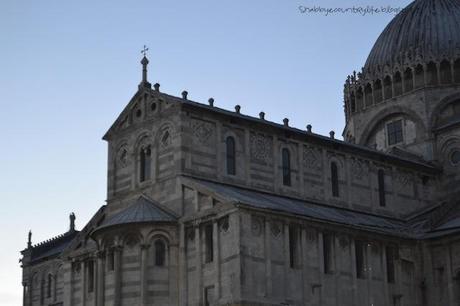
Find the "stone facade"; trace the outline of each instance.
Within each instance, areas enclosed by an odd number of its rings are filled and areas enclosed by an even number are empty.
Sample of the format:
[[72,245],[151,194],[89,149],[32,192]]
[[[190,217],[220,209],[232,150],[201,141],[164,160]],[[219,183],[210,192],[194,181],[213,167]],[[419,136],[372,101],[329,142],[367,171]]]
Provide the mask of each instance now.
[[[393,85],[379,93],[376,86],[367,97],[358,97],[359,90],[366,90],[365,81],[378,74],[368,66],[368,77],[350,77],[345,85],[346,124],[343,141],[313,133],[310,127],[305,131],[290,127],[287,119],[279,124],[241,114],[239,105],[234,112],[215,107],[212,99],[206,104],[189,101],[186,92],[179,98],[161,92],[159,84],[152,86],[147,81],[148,60],[143,57],[143,78],[138,90],[104,137],[108,144],[108,174],[107,205],[102,206],[80,232],[74,229],[72,215],[70,230],[64,234],[37,245],[32,245],[30,236],[28,246],[22,253],[24,305],[102,306],[151,305],[301,305],[318,306],[357,305],[452,306],[460,304],[460,209],[458,199],[460,156],[460,82],[456,77],[456,58],[451,59],[452,78],[448,84],[442,83],[444,73],[403,92]],[[434,0],[416,0],[420,3]]]

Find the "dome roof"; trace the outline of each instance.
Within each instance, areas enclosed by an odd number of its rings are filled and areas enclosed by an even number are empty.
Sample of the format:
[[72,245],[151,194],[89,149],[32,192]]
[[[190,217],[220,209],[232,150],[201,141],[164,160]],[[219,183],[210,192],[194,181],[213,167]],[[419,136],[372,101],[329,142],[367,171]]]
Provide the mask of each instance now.
[[419,58],[426,62],[431,59],[438,60],[442,58],[450,58],[457,54],[460,44],[460,0],[415,0],[398,14],[387,26],[378,38],[369,55],[364,68],[364,72],[371,72],[382,69],[386,65],[392,67],[396,64],[408,64]]

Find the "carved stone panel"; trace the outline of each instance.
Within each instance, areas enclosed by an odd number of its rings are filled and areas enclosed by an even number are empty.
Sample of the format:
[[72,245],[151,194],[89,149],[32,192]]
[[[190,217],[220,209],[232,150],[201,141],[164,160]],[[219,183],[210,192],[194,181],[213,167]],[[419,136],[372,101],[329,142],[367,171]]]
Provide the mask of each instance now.
[[273,147],[273,142],[271,137],[268,137],[261,134],[251,133],[250,141],[251,143],[251,159],[262,162],[270,162],[272,159],[273,151],[272,153]]
[[320,150],[314,147],[310,146],[304,146],[302,156],[303,165],[307,170],[314,171],[321,171],[322,165],[322,156]]
[[213,137],[215,128],[213,123],[208,122],[196,119],[192,121],[192,132],[194,137],[194,141],[200,144],[206,145],[211,143],[211,138]]

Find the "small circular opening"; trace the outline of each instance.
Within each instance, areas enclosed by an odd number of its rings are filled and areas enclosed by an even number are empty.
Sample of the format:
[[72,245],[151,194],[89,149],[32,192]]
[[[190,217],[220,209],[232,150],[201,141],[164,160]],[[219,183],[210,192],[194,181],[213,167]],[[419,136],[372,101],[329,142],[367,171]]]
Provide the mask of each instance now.
[[459,150],[455,150],[455,151],[451,153],[451,155],[450,160],[453,165],[459,165],[460,163],[460,152]]

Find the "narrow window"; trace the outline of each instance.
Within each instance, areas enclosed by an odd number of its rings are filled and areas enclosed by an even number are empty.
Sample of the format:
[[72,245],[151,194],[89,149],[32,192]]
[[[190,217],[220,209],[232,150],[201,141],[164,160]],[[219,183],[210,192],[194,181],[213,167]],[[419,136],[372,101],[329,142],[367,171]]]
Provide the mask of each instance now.
[[163,266],[165,265],[166,253],[166,248],[165,244],[162,240],[158,239],[159,240],[156,240],[154,245],[155,249],[155,265],[158,266]]
[[51,297],[52,287],[52,275],[50,274],[48,274],[47,283],[47,298],[50,298]]
[[394,247],[388,246],[385,248],[386,254],[386,264],[387,276],[387,280],[390,284],[395,282],[395,266],[396,252],[396,248]]
[[212,224],[208,224],[204,226],[205,242],[205,263],[209,263],[213,261],[213,228]]
[[328,274],[333,273],[333,262],[334,264],[333,257],[333,243],[334,239],[332,234],[323,234],[323,253],[324,269],[324,273]]
[[394,145],[403,142],[402,120],[397,120],[387,124],[387,129],[388,145]]
[[339,188],[338,171],[337,164],[334,162],[332,162],[331,165],[331,183],[332,193],[333,197],[339,197]]
[[149,145],[148,147],[144,148],[141,149],[140,154],[140,176],[139,178],[141,182],[145,181],[149,179],[150,179],[151,159],[151,150]]
[[384,170],[380,169],[379,171],[378,169],[378,183],[379,199],[379,203],[381,207],[385,207],[386,206],[385,189],[385,175]]
[[204,305],[207,306],[213,305],[212,304],[214,299],[213,294],[214,290],[214,286],[208,286],[210,287],[206,287],[204,291]]
[[114,251],[112,250],[110,250],[108,254],[107,263],[107,267],[108,271],[114,271],[115,263],[114,255]]
[[296,226],[290,224],[289,229],[289,248],[290,262],[290,266],[291,268],[295,268],[297,266],[298,262],[298,231]]
[[236,174],[236,170],[235,141],[233,137],[230,136],[226,138],[226,158],[227,174],[231,175],[235,175]]
[[94,261],[91,260],[87,262],[87,274],[88,272],[87,279],[87,291],[90,293],[94,291]]
[[366,267],[365,263],[366,259],[366,246],[365,242],[361,241],[355,241],[355,252],[356,268],[356,272],[357,278],[363,279],[366,278]]
[[40,305],[44,305],[45,291],[45,280],[43,279],[41,280],[40,289]]
[[287,186],[291,186],[291,172],[290,157],[290,153],[288,149],[284,148],[282,151],[282,160],[283,180],[283,185]]
[[350,103],[351,107],[351,111],[352,113],[356,112],[356,101],[354,92],[352,92],[351,95]]

